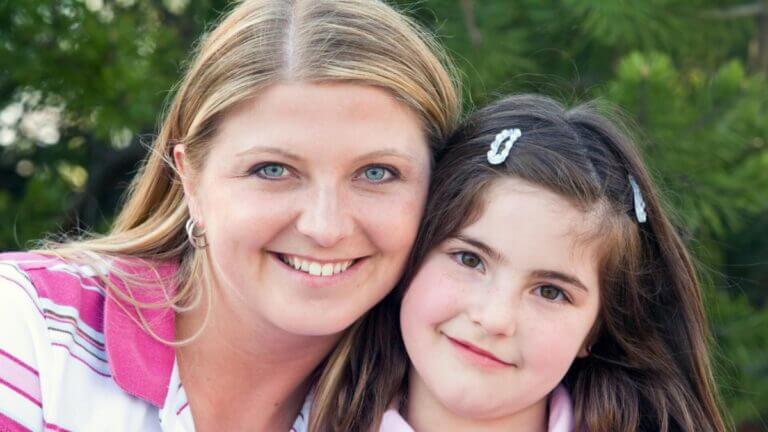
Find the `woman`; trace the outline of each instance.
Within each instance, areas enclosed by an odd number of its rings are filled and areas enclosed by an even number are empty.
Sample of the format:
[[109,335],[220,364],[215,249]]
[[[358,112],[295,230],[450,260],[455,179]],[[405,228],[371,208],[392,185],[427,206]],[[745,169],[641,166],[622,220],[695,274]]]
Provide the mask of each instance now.
[[394,287],[413,243],[428,187],[433,151],[454,126],[459,112],[459,91],[439,49],[412,22],[375,0],[247,0],[237,5],[203,41],[169,109],[149,157],[137,177],[109,235],[52,246],[37,254],[7,254],[0,262],[0,373],[0,425],[7,429],[132,430],[269,430],[308,429],[318,431],[367,429],[380,414],[367,408],[380,388],[365,385],[377,375],[389,374],[386,361],[373,355],[372,345],[391,325],[374,325],[385,318],[384,307],[365,314]]

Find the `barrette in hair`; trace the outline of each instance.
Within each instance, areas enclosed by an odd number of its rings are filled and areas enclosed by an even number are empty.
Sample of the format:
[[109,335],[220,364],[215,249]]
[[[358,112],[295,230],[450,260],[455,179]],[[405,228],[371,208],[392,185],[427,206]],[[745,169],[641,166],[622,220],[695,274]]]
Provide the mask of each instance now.
[[644,223],[647,221],[646,204],[642,196],[640,188],[635,179],[632,175],[629,175],[628,178],[633,192],[634,208],[636,218],[639,223]]
[[495,165],[502,164],[507,158],[513,145],[520,137],[522,133],[520,129],[516,128],[512,129],[506,129],[497,134],[494,140],[491,144],[491,147],[487,154],[487,158],[490,164]]

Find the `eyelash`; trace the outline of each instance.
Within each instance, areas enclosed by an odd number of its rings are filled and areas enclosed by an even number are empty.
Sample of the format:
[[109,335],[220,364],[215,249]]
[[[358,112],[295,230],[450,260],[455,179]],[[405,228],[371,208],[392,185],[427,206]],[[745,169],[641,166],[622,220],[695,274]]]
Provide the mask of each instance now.
[[[560,302],[574,303],[567,294],[565,290],[554,285],[550,284],[543,284],[536,287],[533,291],[540,297],[546,301],[553,303],[562,303]],[[558,291],[558,296],[554,299],[549,299],[541,295],[542,288],[552,288]]]
[[[478,266],[480,267],[482,272],[486,271],[485,270],[485,265],[483,259],[477,254],[473,252],[469,251],[462,250],[462,251],[451,252],[449,255],[461,266],[475,270],[478,269]],[[479,265],[471,266],[463,262],[462,257],[471,256],[477,259]]]
[[386,178],[386,173],[384,179],[376,181],[368,179],[369,180],[363,180],[373,184],[382,184],[401,179],[402,177],[400,171],[393,167],[387,165],[376,164],[368,165],[360,169],[355,177],[355,179],[364,177],[366,171],[370,169],[382,169],[386,171],[390,176],[389,178]]
[[[393,167],[385,165],[373,164],[362,167],[355,176],[355,179],[360,179],[364,177],[366,171],[370,169],[382,169],[386,171],[385,175],[383,179],[378,181],[369,179],[364,181],[374,184],[382,184],[402,178],[400,171]],[[249,175],[255,175],[260,178],[267,180],[274,181],[281,179],[286,176],[273,177],[264,175],[262,172],[266,167],[273,166],[278,166],[282,168],[290,174],[294,171],[292,168],[284,164],[277,162],[265,162],[256,165],[249,169],[247,173]],[[385,176],[389,173],[389,179]]]
[[273,181],[282,179],[285,176],[275,177],[265,176],[262,172],[266,167],[273,166],[278,166],[282,168],[290,174],[293,170],[291,168],[284,164],[276,162],[266,162],[255,165],[248,170],[247,174],[256,176],[263,179]]
[[[538,296],[547,301],[553,303],[560,303],[565,302],[572,304],[573,302],[564,289],[551,284],[543,284],[536,287],[534,291]],[[461,250],[463,251],[450,252],[449,254],[455,262],[461,266],[472,269],[477,269],[479,265],[484,272],[485,266],[484,262],[480,256],[474,252]],[[553,288],[558,291],[558,296],[554,299],[549,299],[543,296],[541,293],[542,288]],[[474,266],[470,266],[463,262],[462,257],[470,255],[477,259],[478,265]]]

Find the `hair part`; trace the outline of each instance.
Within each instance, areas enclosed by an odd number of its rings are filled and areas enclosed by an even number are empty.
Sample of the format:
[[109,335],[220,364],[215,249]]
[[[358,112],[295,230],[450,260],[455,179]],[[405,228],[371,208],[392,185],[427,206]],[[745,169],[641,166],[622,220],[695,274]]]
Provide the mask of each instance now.
[[[597,220],[585,230],[584,240],[600,242],[599,271],[600,303],[599,317],[586,342],[591,348],[589,357],[576,359],[564,379],[573,396],[576,421],[590,431],[725,431],[708,355],[709,337],[698,280],[688,252],[662,209],[662,205],[635,145],[620,124],[599,113],[595,102],[568,109],[549,98],[530,94],[504,98],[476,112],[457,130],[438,159],[423,224],[401,286],[401,294],[431,250],[458,233],[482,214],[485,194],[496,180],[513,177],[550,190]],[[496,134],[507,128],[520,128],[523,134],[514,144],[506,161],[499,165],[489,165],[486,154]],[[647,222],[640,224],[635,215],[634,198],[629,176],[635,179],[646,202]],[[401,361],[408,362],[402,344],[397,347]]]
[[[194,249],[188,242],[184,228],[189,212],[180,179],[173,164],[173,145],[185,144],[185,155],[193,172],[202,169],[222,119],[232,110],[271,85],[282,82],[350,82],[383,88],[420,117],[431,151],[436,152],[459,121],[461,106],[459,80],[454,67],[438,43],[416,23],[379,0],[244,0],[238,2],[196,47],[193,59],[166,110],[162,124],[148,155],[129,188],[126,200],[109,234],[43,246],[43,251],[86,264],[97,262],[94,256],[125,257],[153,262],[168,261],[180,263],[177,293],[160,304],[144,304],[118,289],[105,278],[110,295],[116,295],[137,309],[147,307],[173,307],[177,312],[199,304],[202,297],[211,295],[205,249]],[[367,430],[386,409],[385,403],[376,400],[376,394],[388,393],[394,383],[390,378],[390,364],[375,355],[375,344],[391,339],[381,336],[392,323],[378,324],[387,313],[378,306],[349,329],[339,344],[317,371],[310,429],[314,431]],[[110,267],[116,275],[132,285],[151,285]],[[162,340],[144,323],[139,323],[157,339]],[[188,341],[162,341],[174,346]]]

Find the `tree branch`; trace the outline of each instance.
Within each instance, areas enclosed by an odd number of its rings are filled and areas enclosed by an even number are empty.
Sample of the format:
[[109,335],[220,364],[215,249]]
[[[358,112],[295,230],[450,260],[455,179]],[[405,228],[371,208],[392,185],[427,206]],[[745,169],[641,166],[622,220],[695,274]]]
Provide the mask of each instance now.
[[474,4],[473,0],[460,0],[461,6],[463,12],[465,25],[473,46],[478,48],[482,43],[482,34],[477,26],[476,17],[474,10]]
[[766,12],[766,5],[761,1],[757,1],[757,2],[750,4],[735,6],[723,9],[716,9],[704,12],[703,16],[707,18],[720,19],[729,19],[749,17],[754,17],[762,14]]
[[756,34],[753,40],[754,54],[750,56],[750,67],[751,71],[758,73],[768,74],[768,0],[762,0],[763,8],[763,13],[758,16],[756,20]]

